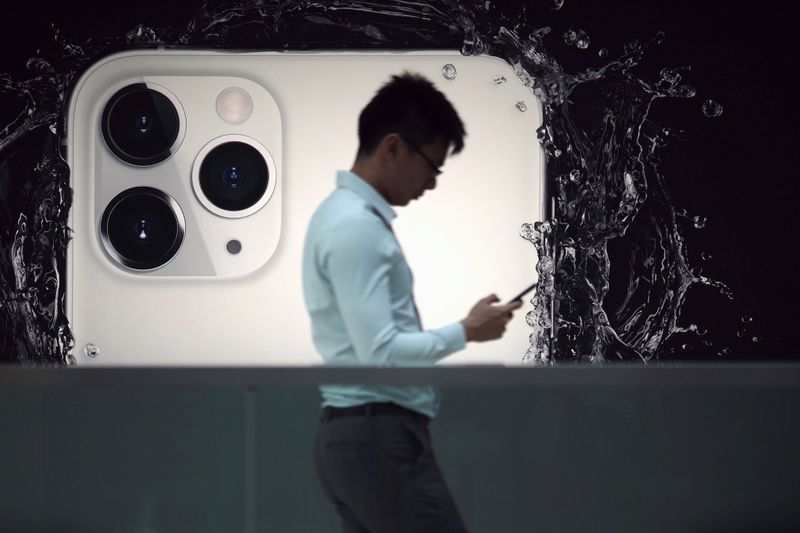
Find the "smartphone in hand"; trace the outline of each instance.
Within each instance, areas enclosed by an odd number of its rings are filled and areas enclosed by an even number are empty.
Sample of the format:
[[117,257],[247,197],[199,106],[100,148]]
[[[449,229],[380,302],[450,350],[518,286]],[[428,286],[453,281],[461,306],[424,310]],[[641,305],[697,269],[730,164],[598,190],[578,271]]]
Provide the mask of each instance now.
[[507,305],[514,302],[522,299],[522,297],[528,293],[536,287],[538,283],[536,282],[526,288],[515,297],[508,301],[506,304]]

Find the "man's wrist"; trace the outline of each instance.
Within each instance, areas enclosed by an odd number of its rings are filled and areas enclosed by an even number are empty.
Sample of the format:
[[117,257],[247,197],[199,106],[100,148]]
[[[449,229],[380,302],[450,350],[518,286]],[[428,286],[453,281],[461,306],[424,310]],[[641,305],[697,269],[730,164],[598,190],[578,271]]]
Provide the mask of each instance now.
[[472,329],[466,322],[466,320],[465,320],[460,321],[460,322],[464,329],[466,341],[468,342],[472,341],[474,337],[473,334]]

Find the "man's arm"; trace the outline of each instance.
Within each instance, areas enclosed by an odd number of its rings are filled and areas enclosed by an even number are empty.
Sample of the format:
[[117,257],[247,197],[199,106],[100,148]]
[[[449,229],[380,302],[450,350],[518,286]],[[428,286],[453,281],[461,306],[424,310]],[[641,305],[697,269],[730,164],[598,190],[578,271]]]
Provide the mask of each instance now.
[[392,238],[379,222],[366,219],[351,219],[339,226],[326,244],[322,267],[332,284],[336,300],[357,357],[362,363],[384,366],[431,364],[464,347],[466,343],[466,333],[463,325],[457,322],[438,329],[419,332],[401,332],[395,322],[392,314],[390,290],[390,275],[393,264],[398,258],[392,254],[395,247]]

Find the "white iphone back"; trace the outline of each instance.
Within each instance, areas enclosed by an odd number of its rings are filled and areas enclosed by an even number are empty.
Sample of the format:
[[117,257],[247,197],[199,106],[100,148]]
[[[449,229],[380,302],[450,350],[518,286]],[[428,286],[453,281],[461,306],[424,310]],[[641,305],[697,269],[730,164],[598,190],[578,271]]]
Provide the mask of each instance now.
[[[360,111],[391,75],[408,71],[425,75],[453,103],[467,129],[464,152],[448,158],[435,190],[397,212],[394,228],[415,278],[415,298],[426,330],[461,320],[478,299],[495,291],[504,302],[536,280],[536,249],[518,235],[521,224],[542,220],[543,162],[535,132],[541,123],[540,105],[507,64],[498,58],[462,55],[454,51],[376,52],[241,52],[142,50],[117,54],[94,65],[78,82],[70,100],[68,119],[68,158],[74,195],[70,224],[74,235],[67,253],[67,311],[75,339],[74,355],[79,365],[311,365],[323,363],[313,346],[302,291],[302,250],[308,222],[314,210],[334,190],[336,170],[351,168],[358,145],[357,122]],[[134,187],[147,187],[167,193],[178,205],[185,221],[184,237],[172,260],[160,267],[141,271],[124,266],[109,253],[101,229],[103,214],[116,195]],[[170,97],[178,110],[180,133],[170,158],[149,166],[137,166],[122,161],[108,148],[101,128],[102,114],[112,96],[125,86],[147,83]],[[266,151],[273,164],[268,202],[251,215],[233,218],[219,215],[204,205],[191,178],[209,145],[222,137],[252,140]],[[443,360],[442,364],[520,364],[532,330],[525,322],[530,294],[500,341],[469,344],[466,349]],[[252,115],[239,125],[224,121],[215,107],[221,91],[233,87],[245,91],[252,100]],[[235,255],[225,248],[234,239],[242,248]],[[442,74],[448,63],[455,68],[455,77]]]

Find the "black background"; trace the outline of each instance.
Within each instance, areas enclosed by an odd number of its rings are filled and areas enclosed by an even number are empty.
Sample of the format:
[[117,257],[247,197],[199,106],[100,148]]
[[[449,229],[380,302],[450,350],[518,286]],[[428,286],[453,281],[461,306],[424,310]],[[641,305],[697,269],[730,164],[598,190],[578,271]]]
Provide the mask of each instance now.
[[[551,10],[552,2],[526,2],[524,14],[530,27],[551,26],[553,30],[544,43],[569,72],[603,63],[596,53],[603,46],[616,58],[628,40],[648,41],[660,30],[667,34],[663,44],[648,51],[642,69],[691,65],[691,71],[683,78],[698,89],[695,98],[658,100],[649,117],[660,125],[686,131],[685,142],[674,142],[664,149],[661,168],[676,206],[708,219],[704,229],[696,229],[686,221],[680,222],[691,266],[710,278],[727,284],[735,293],[732,301],[712,287],[696,284],[690,287],[679,325],[697,324],[709,331],[705,338],[713,341],[713,347],[702,347],[694,335],[674,335],[667,347],[688,343],[697,350],[683,353],[685,358],[713,358],[721,347],[729,344],[734,350],[728,359],[795,359],[794,339],[800,335],[794,323],[795,303],[800,295],[795,278],[799,256],[795,229],[800,196],[795,174],[798,115],[794,85],[800,7],[788,1],[754,3],[737,0],[719,5],[709,2],[675,0],[662,2],[565,0],[561,10]],[[13,1],[0,4],[0,71],[19,79],[33,75],[25,69],[26,58],[53,47],[53,23],[73,42],[123,34],[138,24],[184,28],[197,7],[194,2],[159,1],[86,3]],[[586,30],[592,41],[588,51],[566,46],[560,36],[569,28]],[[701,113],[701,103],[710,97],[724,106],[723,116],[711,119]],[[496,2],[497,8],[510,13],[523,13],[522,2]],[[752,316],[751,326],[742,332],[741,317]],[[712,256],[703,262],[701,251]]]

